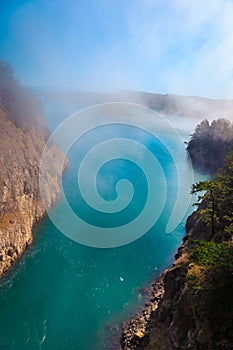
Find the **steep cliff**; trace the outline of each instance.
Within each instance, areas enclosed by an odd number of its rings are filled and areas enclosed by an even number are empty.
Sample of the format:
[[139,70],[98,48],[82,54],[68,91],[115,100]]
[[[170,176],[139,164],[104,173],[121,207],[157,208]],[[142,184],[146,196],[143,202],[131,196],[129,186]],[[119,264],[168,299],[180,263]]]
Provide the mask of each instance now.
[[[187,228],[189,233],[186,241],[177,256],[177,260],[172,268],[166,271],[163,281],[164,283],[164,294],[161,298],[157,312],[152,316],[148,327],[149,338],[145,349],[148,350],[210,350],[228,350],[233,349],[233,322],[232,318],[233,312],[233,248],[231,243],[224,241],[224,243],[216,242],[209,231],[209,235],[203,236],[203,231],[200,231],[200,212],[198,211],[189,218]],[[197,243],[193,240],[194,236],[199,239],[206,239]]]
[[225,159],[224,166],[213,180],[192,186],[194,191],[207,190],[202,198],[197,210],[188,218],[186,227],[187,231],[183,244],[179,249],[173,266],[165,272],[152,286],[152,292],[162,286],[163,290],[156,299],[150,298],[150,305],[145,307],[143,311],[128,323],[124,325],[124,329],[120,344],[124,350],[141,349],[150,350],[233,350],[233,245],[232,240],[233,228],[233,151]]
[[[17,82],[12,73],[11,69],[0,61],[0,128],[1,132],[0,143],[0,276],[10,268],[32,242],[33,238],[32,230],[35,223],[45,215],[45,211],[40,197],[39,184],[39,175],[40,159],[47,140],[49,136],[49,132],[46,126],[43,114],[43,109],[41,103],[31,91],[23,87]],[[44,181],[53,186],[53,192],[49,191],[45,194],[48,202],[51,206],[56,202],[60,194],[60,179],[57,170],[56,162],[62,156],[62,152],[54,141],[54,143],[51,148],[51,161],[48,169],[44,169],[46,174]]]

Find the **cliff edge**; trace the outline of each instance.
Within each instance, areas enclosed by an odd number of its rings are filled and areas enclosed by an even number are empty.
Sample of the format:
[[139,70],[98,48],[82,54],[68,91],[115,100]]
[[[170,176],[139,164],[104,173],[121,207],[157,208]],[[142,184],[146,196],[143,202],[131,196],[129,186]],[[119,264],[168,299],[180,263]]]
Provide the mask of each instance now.
[[197,210],[188,218],[186,226],[187,234],[182,245],[177,252],[173,266],[164,272],[151,287],[150,298],[142,311],[131,320],[124,324],[121,340],[121,348],[125,350],[233,350],[233,208],[233,150],[227,156],[222,167],[213,180],[200,182],[194,185],[192,191],[201,193]]
[[[42,105],[35,95],[28,89],[21,86],[19,82],[14,78],[11,68],[7,65],[0,61],[0,128],[1,132],[0,145],[0,276],[10,268],[32,242],[33,238],[32,230],[35,223],[39,221],[46,214],[40,197],[39,184],[39,173],[40,161],[43,150],[50,135],[45,122]],[[54,192],[49,191],[45,194],[51,207],[58,199],[60,195],[60,179],[57,170],[56,163],[62,156],[62,152],[54,141],[54,143],[51,148],[51,161],[49,166],[50,171],[45,170],[46,175],[45,180],[48,184],[53,185]]]

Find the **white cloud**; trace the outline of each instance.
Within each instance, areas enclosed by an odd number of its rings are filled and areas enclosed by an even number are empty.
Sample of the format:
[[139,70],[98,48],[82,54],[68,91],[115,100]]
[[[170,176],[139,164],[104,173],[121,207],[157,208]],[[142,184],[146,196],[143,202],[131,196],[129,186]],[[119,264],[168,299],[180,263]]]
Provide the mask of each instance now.
[[[229,0],[128,0],[123,3],[119,1],[113,2],[102,0],[95,6],[98,11],[98,30],[107,33],[107,42],[97,42],[96,27],[87,20],[93,21],[93,17],[84,18],[81,28],[77,22],[77,4],[73,1],[65,4],[61,1],[55,2],[46,2],[41,0],[43,6],[39,8],[35,3],[29,3],[25,5],[12,16],[12,30],[18,52],[22,59],[27,60],[30,67],[34,67],[35,75],[38,69],[37,80],[42,80],[45,84],[78,86],[80,88],[105,90],[124,89],[148,90],[156,92],[167,92],[215,97],[233,97],[233,2]],[[61,21],[60,26],[64,31],[64,35],[56,31],[56,26],[53,21],[53,16],[58,16]],[[89,38],[91,43],[86,43],[81,29],[90,30]],[[90,6],[89,2],[84,9],[87,15]],[[28,80],[33,81],[33,71]],[[92,16],[96,15],[92,4]],[[111,26],[112,15],[115,24]],[[85,57],[85,48],[89,50]],[[42,16],[46,11],[46,19]],[[95,37],[95,43],[91,41]],[[119,14],[114,16],[118,10]]]
[[165,3],[161,1],[137,1],[134,9],[129,15],[129,22],[131,33],[131,41],[133,44],[133,50],[144,57],[145,62],[148,60],[154,64],[155,79],[159,80],[162,89],[169,92],[189,94],[206,95],[214,97],[233,97],[233,92],[232,88],[233,82],[233,28],[232,24],[233,12],[233,2],[229,0],[207,0],[204,2],[199,0],[191,1],[184,0],[172,1],[172,0]]

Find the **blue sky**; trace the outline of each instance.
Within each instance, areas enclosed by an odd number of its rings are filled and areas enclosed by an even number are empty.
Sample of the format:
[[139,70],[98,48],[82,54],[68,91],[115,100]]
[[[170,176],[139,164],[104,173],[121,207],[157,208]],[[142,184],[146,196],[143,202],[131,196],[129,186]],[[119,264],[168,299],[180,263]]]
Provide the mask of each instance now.
[[0,0],[0,58],[12,64],[18,78],[26,85],[67,87],[95,91],[108,91],[126,89],[141,90],[155,92],[205,96],[217,98],[233,98],[233,0],[84,0],[16,0],[12,1]]

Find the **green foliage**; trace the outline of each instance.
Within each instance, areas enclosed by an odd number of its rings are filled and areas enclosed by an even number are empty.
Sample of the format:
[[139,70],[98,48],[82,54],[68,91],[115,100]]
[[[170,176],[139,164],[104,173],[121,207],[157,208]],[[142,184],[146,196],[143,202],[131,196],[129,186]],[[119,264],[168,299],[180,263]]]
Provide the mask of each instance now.
[[206,349],[219,350],[226,350],[230,349],[233,342],[233,268],[233,245],[232,241],[233,227],[233,152],[230,152],[226,158],[223,166],[213,180],[209,181],[200,182],[192,186],[192,193],[196,193],[200,192],[198,214],[202,221],[206,223],[206,228],[211,227],[212,231],[211,241],[204,241],[198,240],[192,242],[196,245],[191,251],[189,255],[189,267],[186,279],[186,287],[192,306],[194,318],[206,335]]
[[229,344],[233,344],[233,317],[232,319],[233,311],[233,245],[229,243],[222,243],[198,241],[196,247],[191,251],[190,258],[190,267],[187,276],[187,281],[186,285],[190,295],[192,304],[193,312],[196,318],[208,337],[208,349],[219,350],[226,350],[230,349]]
[[224,159],[228,152],[233,149],[233,124],[229,120],[223,119],[214,120],[211,124],[208,120],[203,120],[196,128],[194,133],[189,141],[187,149],[190,155],[194,167],[202,171],[210,173],[214,173],[223,165]]
[[233,275],[233,249],[232,245],[224,243],[217,243],[213,241],[209,242],[205,241],[196,241],[197,245],[190,253],[190,262],[195,264],[209,268],[216,268],[214,269],[223,268],[227,268]]
[[226,158],[224,165],[213,180],[200,182],[192,186],[192,193],[204,192],[205,193],[198,197],[198,204],[202,203],[199,212],[207,226],[207,227],[211,228],[212,234],[217,240],[217,235],[220,241],[228,240],[232,237],[233,229],[233,160],[233,152],[230,152]]

